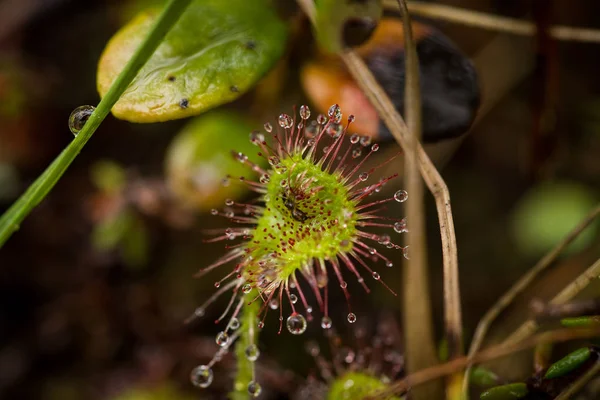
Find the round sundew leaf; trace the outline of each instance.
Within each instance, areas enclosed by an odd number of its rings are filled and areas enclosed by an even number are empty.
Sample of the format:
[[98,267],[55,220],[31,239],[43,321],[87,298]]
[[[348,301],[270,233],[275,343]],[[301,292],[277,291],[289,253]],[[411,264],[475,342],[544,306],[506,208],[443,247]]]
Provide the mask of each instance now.
[[481,394],[480,399],[483,400],[515,400],[523,398],[527,395],[529,391],[525,383],[513,383],[492,388]]
[[[232,101],[250,89],[276,62],[284,51],[288,29],[275,13],[269,0],[197,0],[191,4],[111,111],[116,117],[133,122],[159,122],[196,115],[208,109]],[[159,9],[150,9],[141,13],[115,35],[109,42],[99,62],[97,78],[97,85],[100,95],[104,95],[149,31],[159,14]]]
[[[336,378],[330,386],[327,396],[327,400],[359,400],[374,394],[378,391],[385,389],[387,385],[377,378],[365,373],[355,372],[350,372],[340,377]],[[386,400],[401,400],[403,397],[392,396],[394,397],[386,397]]]
[[[206,211],[216,207],[222,207],[225,199],[230,198],[234,199],[238,198],[246,192],[246,186],[236,180],[241,176],[255,179],[249,168],[232,157],[232,151],[240,152],[248,156],[249,160],[262,165],[266,164],[263,159],[257,156],[258,148],[250,142],[249,135],[254,126],[234,112],[220,110],[211,112],[193,119],[179,132],[170,145],[167,151],[165,165],[168,184],[177,197],[186,205],[201,211]],[[231,184],[223,185],[224,180],[228,175],[232,177]]]
[[586,361],[590,358],[591,354],[591,350],[586,347],[577,350],[569,354],[549,367],[544,377],[546,379],[551,379],[559,377],[564,375],[572,371],[582,365]]
[[475,366],[471,371],[471,376],[470,378],[473,383],[480,386],[491,386],[497,384],[499,380],[498,376],[493,372],[485,367],[479,366]]
[[[555,182],[540,185],[529,191],[518,203],[512,217],[512,228],[518,249],[525,255],[535,257],[548,252],[573,229],[577,226],[597,203],[596,197],[587,187],[573,182]],[[594,241],[598,236],[598,222],[596,221],[584,231],[567,247],[565,254],[581,251]]]

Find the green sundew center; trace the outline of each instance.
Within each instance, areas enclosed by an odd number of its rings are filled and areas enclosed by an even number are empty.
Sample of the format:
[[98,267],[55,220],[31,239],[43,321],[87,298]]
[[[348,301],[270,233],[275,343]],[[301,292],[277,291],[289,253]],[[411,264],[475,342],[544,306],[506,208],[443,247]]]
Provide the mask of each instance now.
[[[265,260],[272,263],[276,260],[277,277],[285,281],[294,271],[307,265],[314,259],[334,259],[338,254],[352,250],[352,241],[356,235],[357,210],[355,202],[349,199],[348,190],[341,181],[339,173],[331,173],[324,171],[312,161],[305,159],[298,153],[280,160],[274,168],[267,186],[267,193],[265,197],[265,210],[259,221],[249,245],[251,260]],[[253,271],[250,265],[250,273],[260,271]]]
[[[350,372],[335,379],[331,385],[327,396],[327,400],[360,400],[367,396],[373,395],[387,387],[387,385],[378,378],[364,373],[356,372]],[[388,400],[399,400],[404,397],[389,396],[382,398]]]

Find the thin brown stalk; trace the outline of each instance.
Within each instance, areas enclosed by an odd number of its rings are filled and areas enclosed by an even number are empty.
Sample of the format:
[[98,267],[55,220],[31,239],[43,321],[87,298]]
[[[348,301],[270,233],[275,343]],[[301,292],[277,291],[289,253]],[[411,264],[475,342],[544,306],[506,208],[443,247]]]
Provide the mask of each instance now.
[[[585,288],[593,279],[597,279],[600,275],[600,258],[597,261],[566,287],[549,302],[553,305],[563,304],[571,300]],[[531,335],[538,328],[538,324],[534,319],[530,319],[525,322],[511,335],[502,343],[509,344],[521,341]]]
[[[411,1],[408,8],[411,13],[424,17],[456,23],[463,25],[522,36],[532,36],[537,33],[537,29],[534,23],[527,21],[504,17],[486,13],[473,11],[441,4],[428,3]],[[548,30],[549,36],[557,40],[596,43],[600,43],[600,30],[566,26],[560,25],[551,25]],[[387,8],[396,9],[397,5],[395,0],[385,0],[383,5]]]
[[[505,293],[498,300],[486,313],[479,322],[469,349],[468,357],[471,357],[479,351],[485,337],[493,322],[501,312],[505,310],[510,303],[520,294],[524,292],[535,279],[541,273],[549,267],[570,243],[572,243],[600,214],[600,205],[594,209],[560,242],[547,254],[517,282]],[[463,393],[468,393],[470,371],[472,365],[470,363],[464,378],[463,387]]]
[[600,362],[596,360],[596,363],[583,375],[579,378],[571,385],[557,396],[554,400],[565,400],[572,399],[574,395],[580,391],[590,380],[600,374]]
[[[458,272],[457,248],[449,192],[447,186],[421,145],[417,142],[418,163],[419,169],[426,184],[435,199],[441,234],[444,277],[444,295],[446,332],[452,332],[458,338],[462,337],[462,321]],[[371,103],[375,106],[384,122],[396,140],[405,151],[410,148],[408,144],[408,131],[406,125],[381,87],[377,82],[368,68],[359,56],[350,51],[342,55],[343,60],[351,73]]]
[[[436,350],[433,330],[426,245],[426,236],[424,202],[424,187],[417,163],[417,148],[422,134],[421,97],[419,79],[419,64],[412,32],[410,17],[404,0],[398,0],[400,6],[404,29],[405,66],[406,70],[405,103],[404,113],[406,118],[408,148],[405,152],[404,180],[410,199],[406,207],[407,220],[411,222],[407,240],[410,257],[403,271],[403,322],[405,343],[403,348],[420,350],[406,353],[406,367],[408,371],[416,371],[437,364]],[[412,393],[414,399],[428,399],[442,397],[442,385],[431,384],[422,386]]]
[[595,337],[600,335],[600,328],[586,328],[584,329],[559,329],[542,333],[516,343],[506,344],[500,344],[489,347],[477,353],[471,358],[466,356],[410,374],[404,378],[393,383],[384,390],[374,395],[371,399],[380,399],[388,396],[405,392],[409,389],[427,382],[436,379],[452,374],[465,367],[471,362],[481,363],[505,357],[543,343],[557,343],[580,339]]
[[[444,181],[420,143],[416,143],[418,167],[425,182],[435,199],[439,222],[442,245],[444,280],[444,304],[446,332],[452,332],[454,338],[462,338],[462,314],[460,300],[457,248],[449,191]],[[362,59],[354,51],[348,51],[340,55],[349,71],[380,116],[400,146],[407,154],[410,150],[410,133],[405,123],[384,91],[378,83]],[[298,2],[310,19],[314,22],[314,3],[310,0],[298,0]]]

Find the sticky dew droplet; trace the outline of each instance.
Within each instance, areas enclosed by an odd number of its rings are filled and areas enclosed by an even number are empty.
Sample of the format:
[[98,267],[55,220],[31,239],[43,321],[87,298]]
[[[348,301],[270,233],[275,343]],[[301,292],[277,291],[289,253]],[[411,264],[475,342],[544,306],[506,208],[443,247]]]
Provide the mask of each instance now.
[[394,195],[394,199],[398,202],[405,202],[408,198],[408,194],[406,190],[398,190]]
[[400,233],[406,233],[408,232],[406,218],[405,218],[400,221],[394,223],[393,227],[395,232]]
[[229,343],[229,336],[226,332],[222,331],[217,334],[216,339],[215,341],[218,346],[222,347],[226,347]]
[[249,137],[252,144],[258,145],[263,142],[265,141],[265,139],[264,135],[260,132],[256,130],[252,132],[251,132]]
[[278,121],[280,126],[283,128],[287,129],[292,127],[293,125],[293,120],[289,115],[284,113],[280,115]]
[[84,105],[78,107],[70,114],[68,123],[70,131],[76,136],[82,130],[89,118],[95,110],[95,107],[88,105]]
[[236,330],[240,327],[240,323],[238,319],[234,317],[235,318],[232,318],[229,324],[228,328],[232,330]]
[[329,317],[327,316],[323,316],[321,320],[321,325],[322,329],[330,329],[332,326],[332,319]]
[[300,116],[303,120],[307,120],[310,118],[311,112],[308,106],[304,105],[301,105],[299,110],[299,114]]
[[288,317],[286,322],[286,326],[289,332],[295,335],[299,335],[304,333],[306,331],[307,325],[306,319],[300,314],[294,313]]
[[356,315],[354,313],[350,313],[347,315],[347,319],[349,323],[355,323],[357,319]]
[[206,388],[212,384],[213,378],[213,373],[212,369],[205,365],[201,365],[196,367],[191,371],[190,376],[190,380],[194,386],[202,388]]
[[341,121],[342,117],[342,113],[340,108],[338,104],[335,104],[330,107],[328,111],[329,120],[335,123],[339,123]]

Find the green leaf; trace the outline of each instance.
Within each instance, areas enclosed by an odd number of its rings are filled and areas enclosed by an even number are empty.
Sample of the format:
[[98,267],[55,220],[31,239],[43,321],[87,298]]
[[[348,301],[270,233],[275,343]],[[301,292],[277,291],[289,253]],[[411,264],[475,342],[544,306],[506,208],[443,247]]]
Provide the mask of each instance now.
[[[573,229],[577,226],[580,222],[597,204],[597,197],[589,187],[572,182],[553,182],[539,185],[528,192],[520,201],[512,217],[512,228],[518,249],[526,256],[537,257],[548,252]],[[597,240],[599,222],[595,221],[572,242],[565,251],[565,255],[583,250],[595,240]]]
[[112,398],[112,400],[189,400],[198,399],[198,395],[191,395],[177,389],[174,384],[169,383],[167,384],[161,384],[160,386],[148,388],[137,388],[126,391],[122,394],[116,397]]
[[365,42],[371,35],[375,29],[383,13],[383,8],[381,0],[366,0],[358,1],[336,0],[318,0],[315,5],[316,16],[315,25],[317,41],[322,48],[329,52],[336,53],[341,51],[347,47],[357,46]]
[[98,105],[81,130],[75,138],[40,176],[31,184],[27,190],[0,218],[0,248],[13,233],[18,230],[22,221],[45,197],[59,180],[108,114],[117,100],[156,48],[161,41],[189,4],[191,0],[170,0],[155,23],[127,63],[123,70]]
[[135,216],[131,222],[127,231],[122,240],[120,245],[121,255],[125,264],[131,268],[139,268],[143,266],[147,263],[148,253],[148,236],[144,222],[139,216]]
[[95,227],[92,233],[92,241],[93,247],[101,251],[109,251],[115,249],[125,236],[130,230],[135,218],[132,212],[128,210],[124,210],[112,217],[102,221],[97,225]]
[[571,328],[572,327],[593,327],[600,326],[600,316],[583,316],[581,317],[565,318],[560,321],[562,326]]
[[[182,16],[112,110],[115,116],[133,122],[159,122],[196,115],[211,108],[232,101],[250,89],[276,62],[282,55],[286,44],[287,26],[278,18],[269,0],[195,0]],[[124,27],[110,40],[99,62],[97,84],[100,94],[104,95],[131,55],[146,35],[159,13],[159,9],[151,9],[140,14]]]
[[481,394],[480,399],[483,400],[513,400],[520,399],[526,396],[528,393],[527,385],[524,383],[513,383],[492,388]]
[[117,192],[122,189],[126,181],[126,174],[122,167],[116,163],[111,161],[104,160],[98,162],[93,165],[90,172],[91,174],[91,179],[95,186],[102,191],[113,193]]
[[586,361],[590,358],[591,354],[591,350],[586,347],[577,350],[569,354],[549,367],[544,377],[546,379],[551,379],[559,377],[564,375],[572,371],[582,365]]
[[[167,151],[166,160],[166,173],[168,183],[171,189],[183,203],[190,207],[203,211],[222,206],[225,199],[230,198],[234,199],[238,198],[246,192],[247,188],[236,180],[241,176],[255,175],[250,169],[232,156],[232,151],[240,152],[248,156],[250,160],[260,165],[266,164],[264,159],[255,154],[260,150],[250,142],[249,135],[254,125],[235,113],[228,111],[217,110],[191,120],[174,139]],[[224,187],[222,183],[228,174],[232,177],[230,184]]]
[[[335,379],[331,385],[327,396],[327,400],[360,400],[367,396],[375,394],[378,391],[385,389],[387,385],[377,378],[366,373],[354,372],[350,372]],[[398,400],[402,398],[395,396],[392,396],[384,398],[387,400]]]
[[472,382],[480,386],[491,386],[497,384],[499,379],[497,375],[493,372],[488,369],[481,366],[475,366],[471,371],[471,376],[470,378]]

